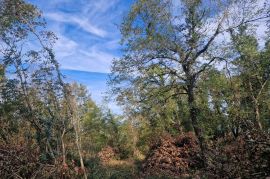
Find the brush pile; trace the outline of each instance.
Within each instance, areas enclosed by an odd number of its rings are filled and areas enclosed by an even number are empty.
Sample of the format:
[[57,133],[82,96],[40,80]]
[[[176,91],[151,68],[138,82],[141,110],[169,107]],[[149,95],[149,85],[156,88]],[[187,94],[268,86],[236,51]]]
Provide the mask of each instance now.
[[223,140],[215,141],[211,147],[210,146],[211,150],[209,150],[211,161],[209,164],[208,171],[212,176],[212,178],[265,178],[270,176],[270,138],[269,134],[261,132],[255,131],[257,132],[250,132],[242,134],[235,139],[233,138],[227,138]]
[[193,133],[186,133],[174,139],[170,136],[165,136],[160,139],[150,150],[149,154],[146,158],[142,166],[143,176],[165,176],[174,177],[186,175],[193,168],[200,165],[199,148],[196,138]]
[[102,163],[105,163],[117,157],[117,153],[118,153],[116,149],[109,146],[104,147],[98,154],[98,157]]
[[41,155],[38,148],[31,148],[27,146],[23,145],[14,145],[2,144],[0,147],[0,178],[30,178],[34,179],[45,178],[68,178],[66,179],[77,177],[76,173],[72,167],[64,166],[61,161],[61,158],[57,159],[57,163],[50,163],[52,162],[46,163],[39,160]]
[[38,152],[32,150],[30,153],[29,150],[25,147],[21,146],[17,146],[1,145],[0,148],[0,176],[4,178],[16,178],[20,177],[25,178],[29,178],[32,174],[37,169],[38,157]]

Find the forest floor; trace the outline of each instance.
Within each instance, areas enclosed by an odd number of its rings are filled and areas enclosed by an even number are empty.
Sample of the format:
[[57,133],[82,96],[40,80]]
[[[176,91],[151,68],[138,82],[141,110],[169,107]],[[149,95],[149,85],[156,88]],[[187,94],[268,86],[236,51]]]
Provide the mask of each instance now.
[[[256,131],[241,135],[236,138],[232,137],[220,138],[208,143],[207,160],[207,168],[201,165],[202,160],[199,155],[198,144],[193,134],[189,132],[178,137],[172,137],[168,136],[162,139],[151,147],[149,151],[145,157],[141,154],[137,156],[122,160],[112,152],[113,147],[106,147],[102,153],[85,157],[85,166],[89,178],[94,179],[135,179],[174,178],[262,178],[264,179],[270,176],[270,136],[266,133],[260,133]],[[25,178],[80,178],[79,163],[72,160],[67,161],[67,166],[63,166],[61,159],[55,165],[45,162],[39,162],[46,159],[36,150],[34,150],[28,146],[20,145],[0,145],[0,176],[7,176],[1,178],[19,178],[16,176],[21,176]],[[75,160],[75,156],[71,157]]]
[[250,133],[246,135],[242,135],[235,138],[231,136],[224,138],[217,139],[208,144],[208,151],[206,152],[207,162],[206,168],[202,163],[198,148],[198,144],[193,134],[189,133],[176,138],[166,137],[152,147],[145,158],[120,160],[112,158],[104,162],[96,163],[96,167],[91,166],[90,178],[144,178],[148,179],[155,178],[240,178],[266,178],[270,176],[270,140],[269,135],[257,133]]

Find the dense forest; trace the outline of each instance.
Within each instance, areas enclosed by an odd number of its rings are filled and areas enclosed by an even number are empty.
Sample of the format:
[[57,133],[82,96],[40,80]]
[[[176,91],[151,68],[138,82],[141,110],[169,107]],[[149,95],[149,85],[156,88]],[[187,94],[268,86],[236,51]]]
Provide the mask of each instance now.
[[[270,178],[270,0],[135,0],[119,26],[122,38],[120,42],[123,49],[122,57],[113,60],[108,82],[107,100],[115,100],[123,110],[123,114],[119,115],[115,114],[108,108],[97,105],[84,84],[68,83],[61,71],[61,67],[55,54],[54,45],[59,38],[46,27],[46,22],[42,13],[37,7],[24,0],[0,0],[0,178],[149,178]],[[259,30],[264,35],[258,37]]]

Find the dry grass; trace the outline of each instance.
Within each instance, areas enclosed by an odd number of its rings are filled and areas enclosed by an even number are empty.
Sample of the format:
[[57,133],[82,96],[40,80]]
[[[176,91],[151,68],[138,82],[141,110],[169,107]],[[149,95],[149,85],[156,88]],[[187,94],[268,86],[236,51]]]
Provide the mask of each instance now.
[[103,165],[112,167],[123,166],[130,167],[134,167],[135,163],[134,165],[134,161],[129,159],[130,160],[120,160],[113,159],[109,160],[106,164]]

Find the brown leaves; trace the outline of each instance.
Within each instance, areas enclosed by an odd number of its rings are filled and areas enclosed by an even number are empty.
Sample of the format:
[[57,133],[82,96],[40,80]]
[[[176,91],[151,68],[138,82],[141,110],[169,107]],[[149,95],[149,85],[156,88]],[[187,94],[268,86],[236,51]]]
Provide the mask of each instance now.
[[73,178],[81,174],[78,172],[74,169],[69,167],[67,164],[63,165],[61,157],[56,159],[56,163],[52,164],[48,163],[43,163],[39,160],[40,158],[40,153],[38,148],[33,148],[23,145],[0,145],[0,178],[33,178],[31,179],[40,178]]
[[116,157],[117,153],[116,149],[113,148],[109,146],[105,147],[98,153],[98,156],[102,163],[105,163],[112,159]]
[[248,178],[263,178],[270,175],[270,139],[269,135],[261,132],[256,131],[245,134],[240,135],[237,139],[231,139],[227,138],[222,141],[218,141],[213,145],[211,147],[212,149],[210,153],[209,151],[211,162],[208,169],[210,174],[214,174],[218,178],[235,178],[239,177]]
[[178,176],[183,175],[189,172],[195,165],[199,163],[199,159],[198,154],[199,149],[198,144],[195,137],[193,133],[189,133],[182,135],[175,139],[169,136],[163,136],[157,144],[153,146],[142,167],[143,169],[143,175],[153,175]]
[[38,160],[38,152],[34,150],[31,150],[31,152],[25,147],[19,146],[15,146],[4,145],[0,146],[0,176],[9,178],[12,177],[16,177],[20,176],[24,178],[29,178],[32,172],[33,173],[35,169],[36,171]]

